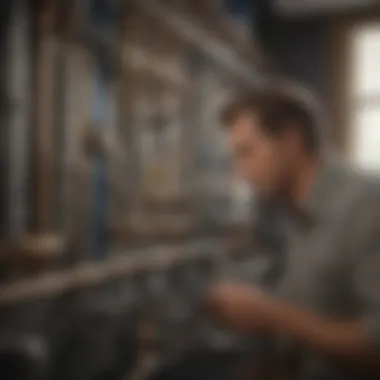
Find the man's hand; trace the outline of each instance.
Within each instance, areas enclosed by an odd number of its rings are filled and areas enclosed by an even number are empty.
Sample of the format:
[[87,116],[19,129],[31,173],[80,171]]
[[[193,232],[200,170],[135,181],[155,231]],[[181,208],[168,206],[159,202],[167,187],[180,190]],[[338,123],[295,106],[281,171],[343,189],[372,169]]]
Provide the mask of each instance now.
[[248,334],[253,333],[278,333],[291,337],[300,344],[329,356],[342,362],[347,362],[347,367],[366,373],[380,374],[379,357],[379,351],[374,348],[363,325],[363,320],[338,320],[315,314],[309,310],[297,307],[272,298],[254,287],[241,285],[220,285],[214,287],[207,293],[206,302],[208,309],[217,321],[221,323],[226,327],[237,332]]
[[218,322],[224,326],[232,330],[243,333],[261,333],[272,331],[276,323],[276,301],[257,288],[247,285],[218,285],[211,288],[206,295],[206,306],[212,317]]

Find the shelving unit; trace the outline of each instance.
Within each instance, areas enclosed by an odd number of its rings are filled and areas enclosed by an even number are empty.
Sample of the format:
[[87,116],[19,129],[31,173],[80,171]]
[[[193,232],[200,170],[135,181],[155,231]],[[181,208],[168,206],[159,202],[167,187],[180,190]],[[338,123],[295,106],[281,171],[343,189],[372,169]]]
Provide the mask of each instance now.
[[[129,0],[13,0],[14,14],[30,6],[28,15],[22,13],[10,34],[7,90],[20,108],[10,118],[9,145],[18,149],[1,152],[7,198],[0,200],[6,207],[5,229],[0,244],[0,347],[14,342],[22,355],[4,350],[1,363],[15,362],[16,368],[28,368],[30,347],[37,341],[47,349],[41,354],[44,370],[52,378],[70,379],[127,378],[136,367],[145,367],[153,355],[159,363],[193,344],[220,344],[199,309],[205,287],[237,263],[237,254],[244,250],[246,233],[232,218],[227,147],[217,121],[217,110],[227,95],[241,84],[257,83],[261,80],[258,59],[247,43],[236,37],[217,2],[189,0],[183,1]],[[29,74],[23,83],[16,83],[21,71]],[[19,53],[26,46],[30,54],[26,57]]]
[[[36,105],[36,135],[31,137],[34,157],[33,181],[36,185],[33,209],[34,226],[3,246],[2,261],[7,255],[6,251],[18,252],[17,257],[46,262],[38,265],[39,271],[69,265],[75,273],[87,271],[86,263],[96,260],[97,271],[102,271],[114,258],[140,255],[138,247],[160,245],[170,247],[187,246],[192,240],[226,233],[237,229],[230,219],[231,205],[229,182],[228,153],[216,117],[217,109],[230,92],[242,84],[258,84],[262,78],[259,57],[246,41],[240,42],[225,14],[217,3],[210,7],[202,2],[183,1],[175,6],[168,2],[154,0],[121,2],[113,4],[109,19],[96,22],[90,18],[90,2],[56,2],[43,2],[30,19],[37,29],[35,61],[31,68],[31,74],[36,84],[32,98]],[[32,293],[37,296],[45,285],[49,287],[55,280],[44,282]],[[90,286],[93,282],[85,274],[79,286]],[[52,279],[64,276],[59,269],[48,274]],[[42,247],[50,247],[55,252],[35,253]],[[75,281],[68,274],[65,281]],[[28,248],[26,242],[34,242]]]
[[[125,111],[129,113],[130,123],[124,127],[129,130],[134,164],[134,170],[131,213],[113,229],[120,236],[145,240],[151,235],[164,235],[166,239],[186,235],[186,224],[189,235],[195,232],[203,219],[216,221],[221,215],[205,215],[204,207],[213,198],[219,197],[227,210],[229,197],[228,168],[223,162],[228,162],[227,149],[223,145],[222,132],[218,130],[217,109],[228,94],[241,84],[259,84],[261,79],[257,53],[245,43],[238,43],[232,30],[219,28],[222,23],[231,26],[219,5],[208,5],[197,2],[185,2],[177,3],[151,0],[142,2],[132,0],[128,9],[125,25],[125,36],[122,61],[128,104]],[[213,181],[225,189],[221,194],[216,194],[209,186]],[[160,140],[165,157],[158,158],[161,152],[152,153],[157,145],[154,140]],[[208,177],[202,171],[202,165],[213,177],[202,183],[201,177]],[[152,220],[158,220],[158,227],[152,226]],[[213,162],[212,167],[206,165],[207,160]],[[168,220],[173,219],[172,228]]]

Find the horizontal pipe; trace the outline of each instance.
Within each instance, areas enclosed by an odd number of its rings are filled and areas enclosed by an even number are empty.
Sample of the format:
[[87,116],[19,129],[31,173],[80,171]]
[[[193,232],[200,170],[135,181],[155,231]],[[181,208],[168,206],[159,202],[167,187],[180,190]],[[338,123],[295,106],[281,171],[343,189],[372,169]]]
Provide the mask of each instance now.
[[232,248],[230,240],[215,239],[212,239],[188,244],[189,245],[180,244],[173,246],[163,246],[145,250],[140,253],[135,252],[131,255],[129,252],[117,253],[112,254],[110,259],[104,262],[81,264],[74,268],[59,272],[42,275],[35,277],[4,284],[0,287],[0,307],[4,306],[13,305],[22,302],[54,296],[70,291],[98,285],[113,279],[122,278],[142,270],[153,270],[168,267],[172,265],[200,258],[204,258],[227,254]]
[[338,0],[340,1],[332,0],[306,1],[300,0],[275,0],[273,6],[275,12],[282,16],[295,16],[299,17],[306,16],[328,15],[339,14],[356,11],[370,10],[374,10],[379,7],[379,0]]

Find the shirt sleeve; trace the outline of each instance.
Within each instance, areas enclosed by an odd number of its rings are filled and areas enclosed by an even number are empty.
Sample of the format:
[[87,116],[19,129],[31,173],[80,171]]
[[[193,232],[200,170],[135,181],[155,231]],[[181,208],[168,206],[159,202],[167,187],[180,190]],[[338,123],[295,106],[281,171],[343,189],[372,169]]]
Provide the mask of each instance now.
[[376,348],[380,350],[380,245],[378,250],[373,252],[367,252],[363,254],[363,258],[359,264],[355,271],[354,288],[357,295],[362,306],[363,324],[364,330],[369,340]]
[[355,227],[351,235],[355,240],[347,239],[352,241],[353,265],[353,291],[357,298],[362,313],[363,327],[369,341],[376,349],[380,350],[380,196],[378,196],[377,201],[370,198],[368,198],[357,213],[352,217],[355,223]]

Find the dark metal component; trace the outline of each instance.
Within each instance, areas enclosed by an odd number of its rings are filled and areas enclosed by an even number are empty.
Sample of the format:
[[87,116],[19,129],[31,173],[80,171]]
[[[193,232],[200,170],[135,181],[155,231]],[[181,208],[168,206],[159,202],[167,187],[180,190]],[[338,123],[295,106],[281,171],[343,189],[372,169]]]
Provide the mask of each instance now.
[[60,342],[55,351],[52,378],[59,380],[69,380],[76,378],[86,380],[102,379],[113,380],[120,380],[130,372],[135,366],[137,351],[137,316],[132,305],[126,305],[119,296],[120,284],[114,284],[107,287],[98,288],[78,294],[73,294],[70,299],[63,300],[60,309],[66,309],[67,319],[63,324],[55,326],[56,331],[64,331],[55,336],[55,340]]
[[379,0],[323,0],[315,1],[293,0],[275,0],[273,6],[276,12],[285,16],[296,16],[300,17],[325,14],[323,15],[337,13],[358,11],[379,9],[380,4]]
[[6,55],[8,43],[7,42],[8,32],[11,19],[13,1],[8,0],[1,3],[0,22],[0,59],[1,63],[0,78],[0,118],[1,122],[0,129],[0,179],[2,183],[7,185],[1,188],[0,195],[0,238],[5,238],[7,234],[8,224],[8,203],[7,198],[8,194],[7,190],[8,178],[8,133],[7,122],[11,108],[11,102],[7,90],[7,61],[8,59]]
[[221,351],[213,350],[207,350],[196,348],[180,354],[162,365],[153,375],[149,377],[149,380],[173,380],[177,379],[186,380],[207,380],[211,379],[228,380],[237,378],[245,361],[243,353],[239,350],[225,350]]
[[48,380],[49,370],[49,361],[46,343],[41,337],[30,335],[25,335],[18,333],[10,333],[10,332],[0,337],[0,368],[1,378],[4,380]]
[[13,240],[26,232],[28,221],[28,194],[30,179],[29,154],[30,126],[30,96],[31,40],[30,36],[31,28],[30,24],[31,20],[27,0],[17,0],[13,5],[7,40],[8,44],[6,57],[8,57],[7,74],[7,91],[11,104],[9,116],[6,124],[9,129],[8,142],[8,165],[9,165],[7,194],[8,200],[7,221],[8,237]]
[[75,149],[72,136],[74,131],[78,127],[73,119],[73,93],[77,83],[73,77],[73,52],[69,44],[70,36],[77,32],[77,28],[75,14],[78,10],[74,0],[69,0],[58,3],[58,11],[62,20],[55,25],[58,29],[57,36],[57,51],[55,57],[55,86],[54,97],[55,103],[54,124],[55,128],[54,141],[56,157],[55,158],[55,207],[55,228],[65,237],[71,239],[70,232],[70,224],[73,224],[73,206],[70,202],[70,196],[76,184],[73,174],[73,153]]

